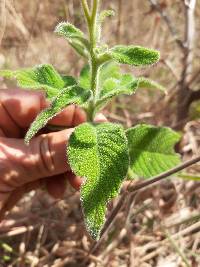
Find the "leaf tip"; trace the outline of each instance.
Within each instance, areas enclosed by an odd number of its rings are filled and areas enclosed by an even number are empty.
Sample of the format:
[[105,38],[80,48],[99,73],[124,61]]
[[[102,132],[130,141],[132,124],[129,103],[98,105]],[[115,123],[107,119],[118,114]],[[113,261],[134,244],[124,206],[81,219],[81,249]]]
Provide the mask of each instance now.
[[13,78],[15,74],[15,72],[10,70],[0,70],[0,77],[9,78],[7,79],[12,78]]
[[69,22],[68,22],[62,21],[64,22],[60,22],[55,28],[54,32],[58,34],[59,35],[69,38],[80,37],[84,35],[82,31]]
[[68,22],[63,21],[59,23],[58,23],[55,28],[54,31],[54,32],[59,34],[60,32],[67,23]]

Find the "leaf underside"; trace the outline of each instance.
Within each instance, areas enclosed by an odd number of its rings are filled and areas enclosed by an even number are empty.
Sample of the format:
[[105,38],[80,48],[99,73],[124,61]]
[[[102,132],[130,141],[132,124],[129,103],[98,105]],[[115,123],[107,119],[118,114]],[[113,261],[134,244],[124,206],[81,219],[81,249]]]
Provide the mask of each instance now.
[[151,65],[158,62],[160,57],[160,56],[159,52],[155,50],[142,47],[138,46],[132,46],[117,45],[110,50],[110,56],[111,56],[113,60],[117,61],[118,63],[132,65],[137,67],[138,66],[144,66]]
[[86,123],[77,127],[70,137],[67,154],[70,165],[76,175],[86,178],[86,181],[81,189],[81,196],[83,211],[87,228],[89,232],[94,239],[99,239],[100,233],[103,225],[105,221],[106,205],[110,200],[118,195],[121,184],[126,176],[129,163],[127,140],[122,126],[116,124],[108,123],[94,124]]
[[68,39],[70,39],[82,37],[84,36],[84,33],[72,24],[68,22],[62,22],[58,24],[55,29],[55,33],[56,33]]
[[175,144],[180,140],[180,135],[169,128],[156,127],[149,125],[142,124],[127,130],[127,136],[129,145],[130,165],[131,170],[141,178],[150,178],[170,169],[174,167],[180,163],[180,156],[174,152],[174,148]]
[[68,22],[62,22],[58,24],[55,29],[55,33],[65,38],[69,43],[76,51],[79,54],[84,57],[88,56],[87,55],[86,50],[87,45],[88,47],[88,43],[84,36],[84,33],[72,24]]
[[156,89],[162,91],[166,94],[167,94],[166,88],[163,87],[163,86],[156,82],[152,80],[145,77],[139,77],[138,79],[137,77],[138,83],[138,88],[154,89]]
[[43,128],[48,122],[51,119],[59,113],[66,107],[71,104],[76,104],[80,105],[85,103],[90,97],[91,96],[91,92],[90,91],[86,91],[82,88],[77,86],[74,86],[63,89],[52,102],[50,107],[44,110],[37,116],[35,120],[31,125],[25,137],[25,143],[29,144],[29,142],[39,130]]
[[90,90],[91,84],[91,80],[90,67],[87,63],[82,69],[80,73],[79,82],[79,86],[80,86],[85,89],[88,90]]

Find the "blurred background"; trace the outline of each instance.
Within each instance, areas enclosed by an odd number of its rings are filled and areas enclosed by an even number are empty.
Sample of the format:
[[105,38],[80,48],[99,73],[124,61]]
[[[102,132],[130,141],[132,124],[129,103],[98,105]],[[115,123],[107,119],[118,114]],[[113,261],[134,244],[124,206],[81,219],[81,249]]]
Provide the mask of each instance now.
[[[87,263],[83,263],[93,242],[85,231],[80,205],[79,194],[68,187],[65,199],[58,201],[53,200],[44,192],[31,192],[19,203],[0,225],[0,267],[9,266],[49,266],[58,267],[89,266],[172,267],[200,267],[200,181],[200,165],[196,164],[177,176],[141,192],[133,204],[132,196],[128,197],[123,209],[119,212],[115,221],[100,248],[94,255],[90,255]],[[103,41],[111,46],[115,44],[132,44],[145,46],[159,50],[161,54],[161,59],[159,63],[150,68],[135,69],[126,67],[128,71],[136,76],[141,75],[151,78],[163,85],[167,91],[167,95],[155,90],[143,89],[138,91],[135,95],[130,97],[124,96],[113,100],[104,111],[109,120],[122,123],[126,128],[141,122],[145,122],[156,125],[168,125],[182,134],[182,140],[176,149],[182,154],[184,161],[199,154],[200,136],[200,2],[195,0],[112,0],[102,2],[103,7],[115,10],[116,16],[105,21],[103,31]],[[85,62],[77,56],[64,39],[57,37],[53,32],[57,23],[67,20],[85,31],[85,23],[78,0],[45,0],[41,1],[11,0],[0,0],[0,69],[15,69],[34,66],[36,64],[49,63],[55,66],[59,72],[71,75],[79,75],[80,70]],[[0,88],[16,87],[14,83],[0,78]],[[110,211],[115,204],[117,200],[110,204]]]

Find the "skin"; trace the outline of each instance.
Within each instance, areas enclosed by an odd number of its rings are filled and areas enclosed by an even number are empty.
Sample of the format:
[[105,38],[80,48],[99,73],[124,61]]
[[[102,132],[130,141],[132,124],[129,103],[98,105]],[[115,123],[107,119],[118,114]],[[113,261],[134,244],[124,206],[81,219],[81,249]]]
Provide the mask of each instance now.
[[[23,196],[27,192],[45,186],[49,194],[55,198],[62,198],[68,182],[76,189],[79,189],[82,181],[80,177],[76,177],[71,171],[69,165],[67,164],[66,145],[72,132],[74,127],[86,121],[85,113],[79,108],[73,105],[69,106],[65,110],[50,121],[50,124],[58,126],[65,126],[70,128],[62,131],[51,133],[42,133],[31,140],[29,147],[24,144],[23,138],[28,128],[39,112],[49,105],[43,93],[38,91],[16,90],[0,90],[0,220],[4,217],[5,213],[11,209]],[[95,119],[100,122],[105,120],[104,116],[100,115]]]

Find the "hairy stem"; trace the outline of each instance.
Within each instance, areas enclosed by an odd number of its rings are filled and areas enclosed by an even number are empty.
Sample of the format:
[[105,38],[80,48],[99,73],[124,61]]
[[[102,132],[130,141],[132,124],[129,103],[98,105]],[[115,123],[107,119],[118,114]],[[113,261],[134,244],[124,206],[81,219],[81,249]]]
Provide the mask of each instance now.
[[89,28],[90,39],[91,45],[91,49],[96,47],[97,37],[96,38],[97,30],[97,16],[98,12],[99,0],[94,0],[93,3],[91,18],[91,22],[89,26],[88,24]]
[[90,13],[88,5],[87,0],[81,0],[82,5],[85,17],[88,24],[90,23]]
[[[100,65],[98,62],[97,56],[95,50],[95,49],[97,45],[97,23],[98,9],[100,0],[93,0],[93,3],[91,13],[89,10],[88,5],[86,0],[81,0],[82,2],[83,9],[86,19],[88,27],[90,46],[90,59],[91,79],[91,89],[93,92],[93,98],[90,102],[87,111],[88,115],[88,119],[89,121],[93,121],[94,120],[95,112],[95,102],[96,98],[98,95],[98,81],[99,69]],[[89,14],[89,19],[88,17]]]

